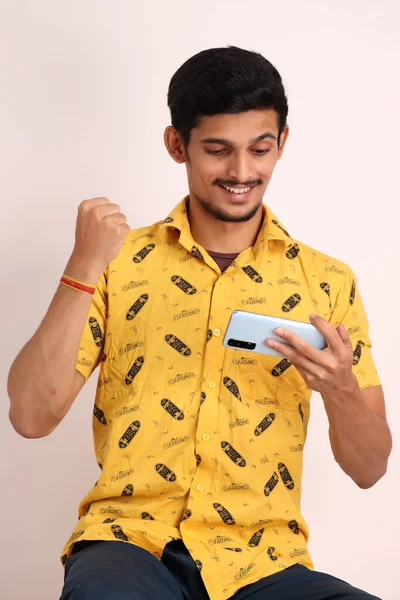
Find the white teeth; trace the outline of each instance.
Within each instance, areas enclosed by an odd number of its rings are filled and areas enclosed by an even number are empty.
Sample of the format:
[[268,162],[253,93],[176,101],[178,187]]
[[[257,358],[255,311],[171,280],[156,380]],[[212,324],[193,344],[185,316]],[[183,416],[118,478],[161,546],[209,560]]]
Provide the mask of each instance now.
[[230,188],[223,186],[225,189],[236,194],[242,194],[247,192],[251,189],[250,187],[246,188],[242,188],[238,189],[234,188]]

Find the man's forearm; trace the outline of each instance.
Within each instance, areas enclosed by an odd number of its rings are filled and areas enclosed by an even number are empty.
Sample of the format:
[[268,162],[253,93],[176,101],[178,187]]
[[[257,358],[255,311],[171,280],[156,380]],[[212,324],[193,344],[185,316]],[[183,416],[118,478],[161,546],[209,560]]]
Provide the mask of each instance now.
[[324,395],[323,399],[329,422],[329,435],[335,459],[344,471],[362,488],[372,487],[386,472],[388,459],[392,445],[392,438],[388,425],[384,419],[370,410],[367,405],[361,390],[355,380],[354,388],[342,393],[340,398],[334,395]]

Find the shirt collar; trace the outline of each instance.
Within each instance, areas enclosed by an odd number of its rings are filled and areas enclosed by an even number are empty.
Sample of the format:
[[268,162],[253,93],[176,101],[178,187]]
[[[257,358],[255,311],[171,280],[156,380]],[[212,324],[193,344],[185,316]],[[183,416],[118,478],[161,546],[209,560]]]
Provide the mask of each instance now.
[[[269,241],[276,240],[283,242],[285,247],[290,246],[294,244],[294,240],[289,234],[284,226],[271,210],[264,204],[262,204],[263,215],[263,221],[256,240],[252,248],[252,251],[255,258],[262,252],[268,248]],[[161,222],[159,229],[160,237],[165,241],[170,241],[170,236],[174,230],[179,232],[179,239],[183,238],[189,241],[192,246],[196,244],[191,235],[186,206],[190,195],[187,195],[175,206],[165,220]]]

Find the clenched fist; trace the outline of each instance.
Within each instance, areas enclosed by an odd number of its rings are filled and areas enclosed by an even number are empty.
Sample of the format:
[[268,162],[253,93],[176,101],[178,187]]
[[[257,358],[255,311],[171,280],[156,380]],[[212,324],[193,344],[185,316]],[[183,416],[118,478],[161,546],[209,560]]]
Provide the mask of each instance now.
[[117,255],[126,236],[131,230],[128,224],[126,215],[120,212],[120,207],[105,197],[99,197],[82,201],[79,206],[75,234],[75,243],[73,255],[77,260],[98,271],[102,272]]

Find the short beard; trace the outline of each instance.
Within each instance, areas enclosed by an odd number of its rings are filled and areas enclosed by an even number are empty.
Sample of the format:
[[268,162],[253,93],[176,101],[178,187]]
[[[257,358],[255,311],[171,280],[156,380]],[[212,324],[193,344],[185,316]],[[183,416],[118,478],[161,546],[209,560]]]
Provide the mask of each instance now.
[[206,212],[216,219],[225,222],[246,222],[250,220],[254,217],[262,203],[262,198],[256,206],[251,209],[248,213],[241,216],[235,217],[231,215],[226,211],[218,207],[213,206],[208,202],[198,197],[197,195],[193,194],[193,196]]

